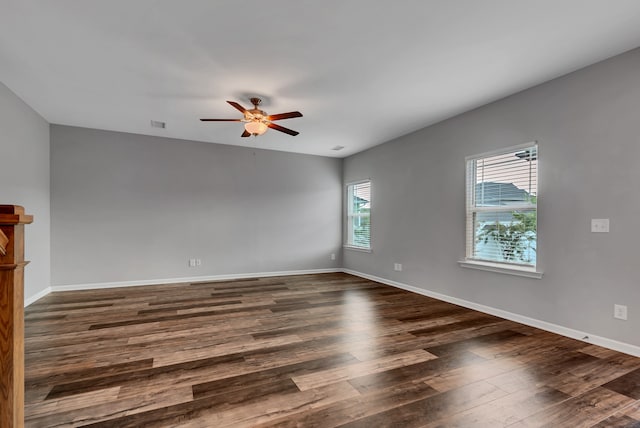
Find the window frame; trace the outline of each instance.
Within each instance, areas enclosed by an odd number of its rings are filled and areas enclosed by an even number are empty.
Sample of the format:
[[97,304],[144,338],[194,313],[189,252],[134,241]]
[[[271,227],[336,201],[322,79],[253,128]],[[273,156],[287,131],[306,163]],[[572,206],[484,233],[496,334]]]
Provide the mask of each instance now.
[[[372,193],[372,180],[368,178],[346,183],[345,188],[345,199],[346,203],[345,218],[344,240],[343,247],[348,249],[365,252],[372,252]],[[359,214],[353,214],[351,200],[354,188],[358,185],[368,183],[370,191],[369,206],[370,204],[369,213],[365,215]],[[369,246],[367,247],[354,244],[351,239],[351,234],[353,219],[358,218],[363,218],[368,216],[369,222]]]
[[[537,222],[538,212],[540,166],[539,162],[540,154],[539,146],[537,141],[517,145],[475,155],[465,157],[465,196],[466,200],[465,207],[465,259],[458,262],[461,267],[470,268],[494,272],[510,274],[538,279],[542,277],[543,272],[539,271],[538,251],[539,233]],[[482,207],[475,207],[476,170],[474,161],[482,159],[516,152],[532,148],[536,148],[536,202],[534,206],[529,202],[504,206]],[[536,216],[536,263],[532,264],[476,258],[474,254],[476,243],[476,234],[474,228],[475,214],[479,212],[510,212],[518,210],[530,210],[535,208]]]

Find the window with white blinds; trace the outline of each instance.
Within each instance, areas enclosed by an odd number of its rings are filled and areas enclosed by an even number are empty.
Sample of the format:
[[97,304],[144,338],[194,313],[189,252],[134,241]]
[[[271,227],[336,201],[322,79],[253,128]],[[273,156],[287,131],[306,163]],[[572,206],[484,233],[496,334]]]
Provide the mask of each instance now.
[[371,207],[371,181],[368,180],[347,185],[347,211],[346,246],[365,249],[371,249],[371,223],[370,219]]
[[496,152],[467,158],[467,200],[466,225],[467,260],[496,262],[535,268],[537,255],[537,179],[538,153],[537,144],[532,143]]

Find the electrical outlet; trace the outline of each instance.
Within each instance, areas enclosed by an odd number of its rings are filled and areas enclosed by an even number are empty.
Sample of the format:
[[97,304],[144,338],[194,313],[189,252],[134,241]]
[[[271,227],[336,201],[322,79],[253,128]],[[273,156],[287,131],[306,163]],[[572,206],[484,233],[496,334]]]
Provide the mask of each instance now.
[[195,265],[197,266],[201,266],[202,262],[202,260],[198,258],[197,260],[196,258],[196,262]]
[[627,306],[625,305],[614,304],[614,318],[622,320],[627,320]]
[[195,267],[196,265],[196,259],[189,259],[189,263],[188,261],[189,267]]
[[394,271],[402,271],[402,264],[398,263],[394,263]]
[[336,261],[336,255],[335,253],[331,253],[330,258],[330,260],[334,261],[335,259]]
[[591,232],[598,233],[608,233],[609,231],[609,219],[591,219]]

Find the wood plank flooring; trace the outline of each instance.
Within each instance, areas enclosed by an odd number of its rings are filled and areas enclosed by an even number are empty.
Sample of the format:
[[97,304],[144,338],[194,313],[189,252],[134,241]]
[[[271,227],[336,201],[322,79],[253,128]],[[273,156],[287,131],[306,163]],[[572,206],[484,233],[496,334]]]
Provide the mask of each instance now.
[[213,282],[137,287],[51,294],[26,308],[26,388],[25,423],[26,427],[335,427],[640,427],[640,359],[346,274],[321,274]]

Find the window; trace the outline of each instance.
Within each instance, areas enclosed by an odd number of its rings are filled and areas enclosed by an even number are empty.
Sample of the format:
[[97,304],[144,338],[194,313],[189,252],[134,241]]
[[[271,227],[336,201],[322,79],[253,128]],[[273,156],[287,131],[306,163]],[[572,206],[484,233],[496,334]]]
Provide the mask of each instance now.
[[538,152],[535,142],[501,151],[467,158],[467,205],[466,220],[467,260],[481,262],[503,263],[516,268],[527,268],[535,270],[537,254],[537,174]]
[[368,180],[347,185],[347,229],[346,246],[370,250],[371,246],[371,232],[370,223],[371,201],[371,181]]

